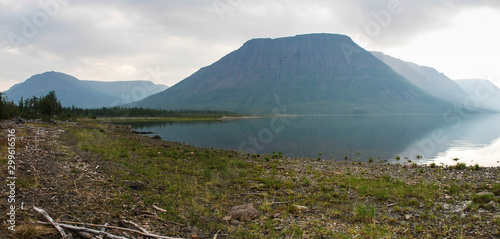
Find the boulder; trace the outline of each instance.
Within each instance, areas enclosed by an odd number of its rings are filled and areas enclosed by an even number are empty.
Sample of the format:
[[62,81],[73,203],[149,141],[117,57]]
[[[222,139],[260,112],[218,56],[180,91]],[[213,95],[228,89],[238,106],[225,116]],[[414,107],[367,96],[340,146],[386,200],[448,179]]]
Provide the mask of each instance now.
[[159,140],[163,139],[160,137],[162,136],[156,135],[152,137],[152,139]]
[[140,181],[133,181],[123,180],[122,183],[127,186],[135,190],[141,190],[145,188],[146,186],[146,184]]
[[249,221],[258,216],[259,214],[258,210],[255,207],[252,203],[249,203],[237,206],[236,206],[230,209],[229,216],[233,219],[234,219],[242,221]]

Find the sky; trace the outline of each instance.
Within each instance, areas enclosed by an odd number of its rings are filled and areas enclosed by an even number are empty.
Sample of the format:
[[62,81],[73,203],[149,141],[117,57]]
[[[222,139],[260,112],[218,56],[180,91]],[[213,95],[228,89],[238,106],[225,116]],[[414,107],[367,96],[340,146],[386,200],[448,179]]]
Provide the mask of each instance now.
[[69,74],[83,80],[113,81],[148,80],[158,84],[172,86],[202,68],[211,64],[240,47],[247,41],[254,38],[274,38],[313,33],[335,33],[348,35],[358,44],[368,50],[376,50],[401,59],[437,69],[453,79],[477,78],[488,79],[500,87],[500,69],[498,56],[500,52],[500,0],[490,0],[302,0],[146,0],[142,1],[128,0],[0,0],[0,91],[5,91],[13,85],[24,81],[33,75],[52,70]]

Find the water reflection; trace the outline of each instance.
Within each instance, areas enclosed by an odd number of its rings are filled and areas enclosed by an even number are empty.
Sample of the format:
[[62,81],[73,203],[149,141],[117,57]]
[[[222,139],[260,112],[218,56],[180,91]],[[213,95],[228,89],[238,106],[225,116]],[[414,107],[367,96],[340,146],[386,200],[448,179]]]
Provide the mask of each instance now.
[[465,163],[468,165],[473,165],[478,164],[482,166],[500,166],[500,115],[474,115],[469,118],[456,121],[451,124],[435,129],[421,138],[417,139],[399,154],[415,161],[417,154],[424,157],[417,161],[423,163],[429,163],[434,162],[438,164],[453,165],[459,163]]
[[[157,132],[163,139],[171,141],[185,142],[194,146],[205,148],[217,148],[230,150],[245,149],[262,153],[282,152],[283,155],[329,159],[342,160],[347,156],[350,160],[368,161],[369,158],[385,160],[392,162],[397,154],[401,157],[400,163],[409,161],[427,163],[432,161],[448,164],[457,164],[452,158],[460,158],[459,162],[469,165],[478,163],[483,166],[500,166],[498,162],[500,151],[500,115],[476,115],[465,118],[446,119],[441,115],[365,115],[361,116],[302,116],[291,119],[285,124],[281,124],[280,131],[271,131],[274,118],[261,118],[232,121],[188,122],[146,122],[130,123],[135,130]],[[417,160],[417,155],[423,157]]]

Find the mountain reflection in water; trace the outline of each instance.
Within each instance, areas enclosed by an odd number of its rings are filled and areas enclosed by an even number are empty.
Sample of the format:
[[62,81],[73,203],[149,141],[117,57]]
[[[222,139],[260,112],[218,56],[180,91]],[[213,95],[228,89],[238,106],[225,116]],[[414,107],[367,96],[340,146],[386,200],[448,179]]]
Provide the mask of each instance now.
[[[276,118],[258,118],[229,121],[155,122],[128,122],[135,130],[156,132],[165,140],[180,142],[203,148],[217,148],[229,150],[245,149],[249,152],[265,153],[280,152],[284,155],[302,157],[308,157],[339,160],[345,160],[346,155],[349,160],[367,162],[371,157],[376,163],[379,158],[383,161],[405,163],[411,162],[453,165],[457,163],[454,159],[459,158],[458,162],[471,165],[478,164],[482,166],[500,166],[500,115],[478,114],[465,117],[436,115],[356,115],[334,116],[300,116],[282,119]],[[394,160],[395,156],[400,156],[401,160]]]

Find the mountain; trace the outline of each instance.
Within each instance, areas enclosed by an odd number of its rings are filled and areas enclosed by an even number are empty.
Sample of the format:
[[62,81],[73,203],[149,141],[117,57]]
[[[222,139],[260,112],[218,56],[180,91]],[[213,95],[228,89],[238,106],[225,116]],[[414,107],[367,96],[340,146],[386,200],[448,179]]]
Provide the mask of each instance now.
[[144,81],[114,82],[82,81],[72,76],[62,73],[52,71],[32,76],[24,82],[15,85],[5,92],[9,99],[17,103],[22,97],[25,99],[34,96],[38,97],[43,96],[53,90],[63,106],[73,106],[87,108],[96,108],[114,106],[130,103],[144,98],[152,94],[157,93],[167,88],[161,85],[156,85],[150,82]]
[[271,114],[274,108],[286,109],[288,113],[297,114],[371,113],[408,113],[441,112],[449,104],[427,94],[390,68],[367,51],[357,45],[348,36],[333,34],[311,34],[273,39],[256,39],[248,41],[239,49],[232,52],[211,65],[203,68],[174,86],[160,93],[151,96],[133,105],[137,106],[170,109],[204,109],[225,110],[250,114]]
[[479,107],[490,109],[495,111],[500,112],[500,89],[496,85],[491,82],[487,80],[479,79],[463,79],[454,81],[459,85],[472,97],[473,101],[479,103]]
[[113,105],[126,104],[141,100],[151,95],[158,93],[167,89],[168,87],[164,85],[157,85],[150,81],[118,81],[114,82],[92,81],[81,81],[83,82],[95,90],[107,95],[108,95],[120,100]]
[[380,52],[370,52],[376,57],[383,62],[391,67],[395,71],[403,76],[411,82],[431,95],[452,102],[463,104],[468,95],[456,82],[431,67],[421,66],[414,63],[404,61],[384,54]]

